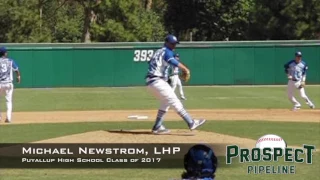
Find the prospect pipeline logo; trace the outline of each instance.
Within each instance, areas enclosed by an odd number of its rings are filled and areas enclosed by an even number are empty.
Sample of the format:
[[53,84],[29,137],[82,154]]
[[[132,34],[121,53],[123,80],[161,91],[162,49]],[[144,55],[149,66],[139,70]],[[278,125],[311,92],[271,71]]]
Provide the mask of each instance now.
[[[247,173],[250,174],[295,174],[296,168],[295,163],[299,163],[312,164],[313,160],[313,153],[315,150],[315,145],[308,145],[304,144],[301,148],[288,148],[286,142],[281,137],[272,134],[268,134],[263,136],[257,140],[255,148],[249,149],[243,149],[236,145],[228,145],[226,148],[226,164],[231,164],[235,162],[234,159],[237,158],[239,159],[239,163],[251,163],[247,167]],[[290,163],[290,165],[280,165],[282,162]],[[272,165],[262,165],[263,162],[267,162]],[[255,162],[258,165],[254,165]]]

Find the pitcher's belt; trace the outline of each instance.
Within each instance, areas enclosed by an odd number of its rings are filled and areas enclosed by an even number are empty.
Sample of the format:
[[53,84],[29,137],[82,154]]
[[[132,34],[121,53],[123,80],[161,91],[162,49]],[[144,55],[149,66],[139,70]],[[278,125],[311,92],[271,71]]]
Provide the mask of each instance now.
[[147,75],[146,78],[146,84],[147,86],[153,83],[158,80],[163,79],[164,81],[164,78],[162,77],[157,76],[153,75]]

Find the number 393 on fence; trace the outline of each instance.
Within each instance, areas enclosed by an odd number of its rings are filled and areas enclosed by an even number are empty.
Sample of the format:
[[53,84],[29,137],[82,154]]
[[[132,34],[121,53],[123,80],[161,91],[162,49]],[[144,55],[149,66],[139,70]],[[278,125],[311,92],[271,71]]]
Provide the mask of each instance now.
[[150,60],[152,57],[154,53],[154,50],[135,50],[134,52],[134,56],[133,61],[137,62],[141,61],[140,62],[150,61]]

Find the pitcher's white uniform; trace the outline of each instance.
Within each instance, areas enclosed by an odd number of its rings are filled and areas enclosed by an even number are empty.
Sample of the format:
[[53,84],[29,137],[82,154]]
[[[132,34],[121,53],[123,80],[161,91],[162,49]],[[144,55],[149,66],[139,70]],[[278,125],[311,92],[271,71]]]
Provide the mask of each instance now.
[[171,105],[178,115],[183,118],[188,125],[191,130],[196,128],[201,125],[206,121],[204,119],[200,120],[192,119],[185,109],[180,101],[177,97],[172,88],[168,83],[168,71],[171,66],[179,67],[179,63],[174,57],[173,50],[169,48],[169,44],[175,44],[179,43],[176,37],[172,35],[167,35],[165,42],[166,43],[164,47],[156,51],[153,56],[149,62],[148,72],[146,78],[146,84],[148,88],[151,92],[160,102],[160,107],[158,111],[155,124],[152,129],[152,132],[156,134],[165,133],[170,132],[164,127],[163,123],[163,119],[165,114],[168,110]]
[[[151,91],[161,102],[160,110],[167,112],[171,104],[175,110],[178,111],[182,109],[183,109],[182,103],[180,101],[177,97],[173,90],[167,82],[168,80],[168,76],[170,65],[170,61],[176,61],[171,50],[165,47],[163,47],[155,52],[154,56],[152,58],[149,62],[148,74],[146,80],[148,87]],[[175,66],[177,65],[172,65]]]
[[[306,94],[305,91],[304,87],[300,87],[301,83],[306,81],[306,74],[308,67],[305,61],[301,60],[300,62],[296,62],[295,60],[291,60],[284,65],[285,71],[286,73],[292,77],[292,79],[290,80],[288,80],[287,90],[288,98],[293,104],[294,105],[294,109],[300,109],[301,105],[296,99],[294,96],[294,90],[297,89],[300,91],[300,95],[306,102],[306,104],[308,104],[310,108],[314,108],[315,107]],[[301,52],[297,52],[296,54],[301,54]]]
[[174,90],[178,87],[181,99],[185,100],[186,99],[184,95],[183,89],[181,81],[179,77],[179,68],[177,67],[172,66],[172,73],[170,79],[171,77],[171,84],[174,92],[176,91]]
[[7,117],[6,122],[10,122],[11,121],[12,111],[12,98],[13,90],[14,86],[12,82],[13,82],[13,71],[18,71],[18,67],[14,61],[14,60],[7,58],[2,58],[4,57],[0,58],[0,96],[5,95],[7,111]]

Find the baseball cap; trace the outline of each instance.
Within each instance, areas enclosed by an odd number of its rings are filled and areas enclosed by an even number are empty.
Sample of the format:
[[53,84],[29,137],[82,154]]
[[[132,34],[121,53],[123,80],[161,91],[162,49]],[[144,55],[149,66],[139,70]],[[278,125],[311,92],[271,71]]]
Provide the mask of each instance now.
[[0,53],[4,54],[5,52],[6,54],[7,50],[5,47],[1,47],[0,49]]
[[297,56],[301,57],[302,55],[303,54],[299,51],[298,50],[295,54],[295,56]]
[[168,42],[174,44],[179,44],[179,42],[177,38],[173,35],[169,35],[165,38],[165,42]]

